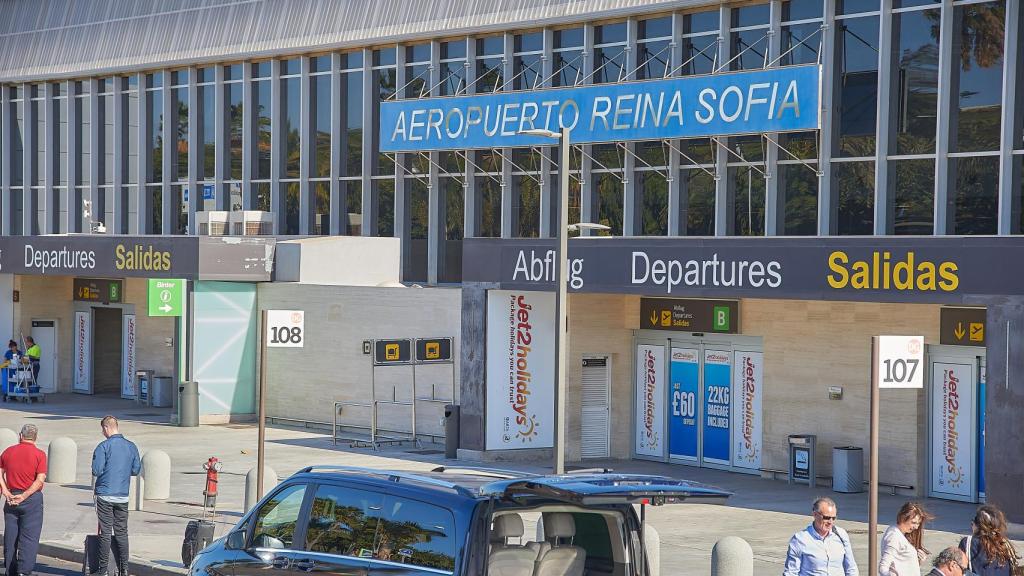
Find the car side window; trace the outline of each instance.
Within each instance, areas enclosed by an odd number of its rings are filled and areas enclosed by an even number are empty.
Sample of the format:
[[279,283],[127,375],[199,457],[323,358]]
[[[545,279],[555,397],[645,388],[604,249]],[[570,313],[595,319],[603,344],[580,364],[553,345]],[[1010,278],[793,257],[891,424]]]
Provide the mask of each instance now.
[[382,521],[375,547],[375,559],[448,571],[453,571],[455,566],[455,535],[454,518],[449,510],[419,501],[389,496],[386,503],[386,514]]
[[289,549],[293,547],[293,541],[307,485],[301,484],[286,487],[275,494],[259,509],[256,516],[253,531],[252,546],[259,548]]
[[374,543],[383,509],[383,495],[372,492],[329,485],[320,485],[317,490],[310,509],[309,522],[306,532],[306,550],[317,552],[364,558],[374,558]]

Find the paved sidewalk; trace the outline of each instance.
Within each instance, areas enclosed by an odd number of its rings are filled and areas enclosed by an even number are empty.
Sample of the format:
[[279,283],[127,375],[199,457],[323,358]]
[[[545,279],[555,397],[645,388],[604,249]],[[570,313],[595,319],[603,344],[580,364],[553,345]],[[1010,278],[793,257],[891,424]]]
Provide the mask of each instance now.
[[[26,422],[40,426],[40,447],[46,449],[50,439],[67,435],[79,445],[77,483],[46,486],[46,514],[43,539],[48,554],[75,561],[86,534],[95,531],[96,521],[89,484],[91,452],[101,439],[98,417],[111,412],[121,420],[121,431],[143,451],[160,448],[169,454],[172,462],[171,497],[164,502],[146,501],[144,511],[131,513],[130,526],[133,575],[185,572],[180,562],[180,543],[187,521],[200,515],[205,474],[201,467],[208,457],[217,456],[225,464],[220,476],[218,508],[218,537],[231,527],[242,514],[245,473],[256,465],[256,427],[252,425],[229,425],[180,428],[167,425],[169,410],[140,406],[117,398],[53,395],[43,404],[0,404],[0,426],[16,430]],[[708,574],[713,543],[727,535],[738,535],[749,541],[755,553],[755,574],[780,575],[789,536],[807,525],[811,500],[825,494],[837,500],[841,525],[850,531],[862,573],[867,574],[867,494],[835,494],[825,486],[814,489],[729,472],[636,461],[587,462],[587,466],[607,466],[619,471],[659,473],[714,484],[735,493],[726,506],[688,504],[649,508],[648,521],[661,534],[663,574]],[[398,447],[376,452],[333,445],[328,436],[305,430],[268,428],[266,462],[283,478],[306,465],[316,463],[421,470],[447,463],[438,447]],[[956,542],[969,527],[974,505],[928,499],[925,506],[938,516],[926,536],[926,546],[933,552]],[[879,502],[880,521],[888,523],[907,498],[882,495]],[[543,467],[504,464],[500,467],[543,472]],[[1015,526],[1014,536],[1020,538],[1024,531]]]

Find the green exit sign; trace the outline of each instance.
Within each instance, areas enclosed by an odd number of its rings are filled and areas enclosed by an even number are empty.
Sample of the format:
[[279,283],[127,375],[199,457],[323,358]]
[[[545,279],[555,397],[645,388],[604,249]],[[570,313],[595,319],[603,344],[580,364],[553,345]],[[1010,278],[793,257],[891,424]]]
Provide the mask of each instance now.
[[182,315],[184,306],[184,280],[176,279],[150,279],[148,286],[148,309],[150,317],[178,317]]

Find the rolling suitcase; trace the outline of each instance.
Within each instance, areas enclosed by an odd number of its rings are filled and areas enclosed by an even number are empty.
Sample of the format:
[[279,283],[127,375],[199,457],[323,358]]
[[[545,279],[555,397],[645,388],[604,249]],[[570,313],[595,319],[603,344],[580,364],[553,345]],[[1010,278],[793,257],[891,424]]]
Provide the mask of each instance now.
[[82,566],[82,572],[83,576],[88,576],[94,573],[98,570],[98,565],[100,545],[98,534],[91,534],[86,536],[84,544],[84,554]]
[[181,550],[182,563],[185,567],[189,567],[196,554],[207,546],[214,540],[215,524],[210,521],[199,519],[201,520],[190,520],[187,524]]

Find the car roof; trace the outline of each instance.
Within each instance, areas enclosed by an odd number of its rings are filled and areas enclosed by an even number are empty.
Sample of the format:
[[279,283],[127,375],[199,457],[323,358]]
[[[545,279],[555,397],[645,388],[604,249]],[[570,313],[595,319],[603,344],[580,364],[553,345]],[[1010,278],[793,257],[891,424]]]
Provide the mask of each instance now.
[[335,481],[342,479],[389,492],[400,492],[405,495],[433,500],[441,498],[447,500],[478,501],[498,497],[553,499],[583,504],[614,503],[651,503],[680,502],[689,498],[728,498],[732,493],[711,486],[664,476],[614,473],[610,470],[584,470],[562,475],[544,475],[488,468],[464,467],[438,467],[430,471],[411,471],[325,465],[304,467],[295,475]]

